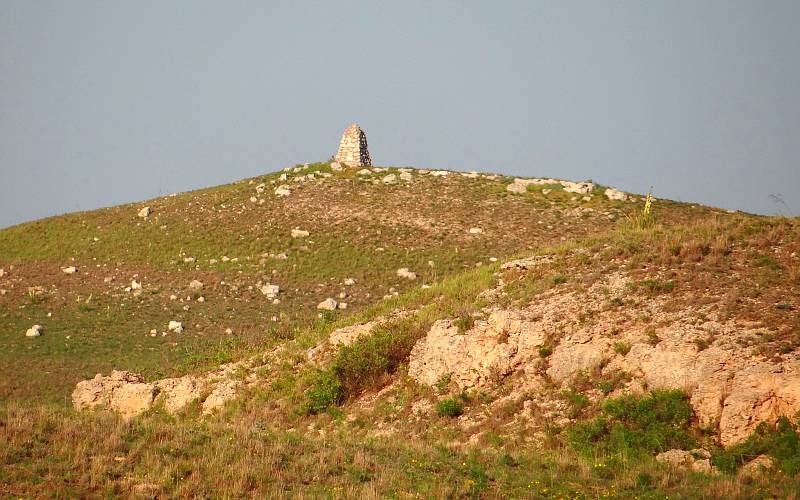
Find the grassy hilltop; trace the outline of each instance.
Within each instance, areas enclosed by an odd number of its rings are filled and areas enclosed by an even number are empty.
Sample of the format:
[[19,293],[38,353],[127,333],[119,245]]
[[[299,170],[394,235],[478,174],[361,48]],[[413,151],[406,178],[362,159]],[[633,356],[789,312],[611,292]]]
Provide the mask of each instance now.
[[[560,184],[528,186],[525,193],[508,192],[508,176],[394,169],[332,171],[328,163],[296,167],[223,186],[104,209],[55,217],[0,230],[0,494],[11,497],[137,496],[142,497],[534,497],[538,498],[795,497],[800,493],[800,437],[791,421],[761,427],[750,439],[725,449],[699,420],[687,395],[679,390],[624,392],[634,383],[631,373],[606,369],[623,362],[637,343],[657,346],[675,324],[699,326],[693,353],[711,352],[725,342],[736,343],[737,355],[781,362],[791,359],[800,344],[800,220],[749,215],[658,199],[644,218],[642,195],[611,201],[599,185],[589,194],[566,192]],[[554,321],[526,371],[491,372],[481,384],[464,389],[450,372],[429,386],[409,375],[411,350],[438,324],[463,334],[476,331],[498,310],[523,311],[532,323]],[[69,397],[77,382],[117,368],[141,373],[147,381],[205,373],[227,363],[237,363],[227,376],[245,387],[220,410],[205,416],[197,402],[173,416],[159,404],[129,422],[110,412],[75,412]],[[547,364],[570,331],[605,323],[609,359],[558,384]],[[676,469],[655,461],[654,454],[671,449],[709,449],[715,473]],[[763,453],[776,463],[769,476],[741,474],[742,466]],[[330,333],[368,323],[371,331],[341,345],[327,344]],[[321,311],[316,305],[330,296],[348,307]],[[517,258],[531,258],[528,269],[501,265]],[[43,337],[24,337],[33,323],[44,326]],[[259,290],[266,283],[280,286],[274,299]],[[168,332],[169,321],[183,322],[183,333]],[[401,267],[417,274],[414,280],[397,275]],[[281,184],[291,188],[288,197],[274,194]],[[153,210],[146,218],[137,215],[144,206]]]

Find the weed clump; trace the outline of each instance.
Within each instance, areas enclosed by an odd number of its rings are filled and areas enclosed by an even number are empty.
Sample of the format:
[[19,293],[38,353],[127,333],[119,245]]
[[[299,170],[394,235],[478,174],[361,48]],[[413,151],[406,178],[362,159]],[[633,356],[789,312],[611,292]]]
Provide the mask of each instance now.
[[463,406],[460,401],[454,398],[447,398],[438,402],[436,406],[436,410],[438,415],[443,417],[447,417],[454,418],[459,416],[463,414]]

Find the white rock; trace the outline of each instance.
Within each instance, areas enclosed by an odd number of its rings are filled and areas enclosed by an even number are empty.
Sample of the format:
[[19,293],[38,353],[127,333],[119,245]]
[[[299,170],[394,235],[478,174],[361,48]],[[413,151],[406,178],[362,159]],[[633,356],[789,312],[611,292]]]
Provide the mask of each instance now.
[[337,301],[334,299],[329,297],[324,300],[317,305],[317,309],[323,310],[327,310],[331,311],[336,309],[338,305]]
[[612,188],[607,188],[604,193],[606,197],[610,200],[618,200],[623,201],[627,199],[627,194],[619,190]]
[[444,177],[449,175],[450,173],[449,171],[441,170],[437,170],[439,171],[434,171],[430,172],[430,175],[436,177]]
[[202,289],[203,289],[203,283],[197,280],[192,280],[189,284],[189,289],[191,290],[198,291]]
[[408,182],[413,180],[413,176],[410,172],[406,171],[400,173],[399,178],[403,181],[404,181]]
[[477,227],[473,227],[469,229],[469,233],[472,234],[479,234],[483,233],[483,230],[481,228]]
[[346,278],[344,281],[344,285],[349,286],[351,286],[355,284],[356,283],[354,279],[352,278]]
[[183,260],[184,263],[193,263],[196,261],[195,257],[185,257]]
[[139,282],[135,280],[132,280],[130,288],[132,290],[142,290],[142,284]]
[[278,285],[271,284],[267,283],[260,287],[259,289],[263,295],[267,296],[267,298],[274,298],[279,293],[280,289]]
[[397,277],[413,280],[417,278],[417,276],[415,272],[411,271],[407,268],[401,268],[397,270]]
[[382,182],[385,184],[392,184],[396,183],[398,177],[394,174],[388,174],[382,178]]
[[284,185],[282,185],[277,188],[276,188],[274,192],[276,196],[285,197],[291,195],[291,191],[288,186]]
[[201,296],[197,298],[197,302],[199,302],[204,303],[205,301],[205,300],[204,296]]
[[516,183],[512,183],[508,185],[507,184],[506,191],[513,193],[519,194],[524,193],[527,191],[527,187],[525,185]]
[[5,270],[2,268],[0,268],[0,277],[3,277],[5,274]]
[[62,268],[62,272],[69,275],[74,274],[78,271],[76,267],[72,266],[68,266],[70,267]]
[[307,237],[311,234],[307,231],[298,229],[292,229],[291,233],[291,237],[294,238],[302,238]]
[[371,175],[372,173],[373,172],[368,169],[362,169],[357,172],[358,175]]
[[256,191],[258,194],[262,194],[265,190],[266,189],[266,185],[263,183],[262,183],[257,186],[256,187]]
[[144,207],[138,212],[138,216],[142,218],[147,218],[152,212],[151,208],[148,206],[149,207]]
[[250,199],[249,199],[251,203],[256,203],[258,200],[258,198],[254,196],[251,196]]
[[26,331],[26,337],[38,337],[42,335],[43,333],[43,327],[40,325],[36,324]]
[[342,165],[338,162],[332,162],[330,165],[331,170],[334,171],[339,172],[337,171],[342,171],[343,169]]
[[184,330],[184,326],[182,322],[173,320],[168,323],[168,330],[177,333],[182,333]]

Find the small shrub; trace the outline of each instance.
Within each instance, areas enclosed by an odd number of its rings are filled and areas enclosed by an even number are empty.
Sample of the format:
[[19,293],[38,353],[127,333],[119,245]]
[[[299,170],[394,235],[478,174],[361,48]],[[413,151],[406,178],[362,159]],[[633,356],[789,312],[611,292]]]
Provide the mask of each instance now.
[[619,307],[624,305],[624,301],[620,297],[616,297],[611,300],[611,304],[615,306]]
[[539,348],[539,355],[541,358],[545,358],[549,357],[552,353],[553,352],[553,348],[548,345],[544,345]]
[[627,355],[631,348],[631,347],[627,342],[619,341],[614,344],[614,352],[621,355]]
[[650,295],[654,295],[664,293],[668,293],[672,292],[675,288],[676,284],[673,280],[663,282],[658,280],[644,280],[638,284]]
[[792,306],[790,304],[786,303],[777,303],[775,307],[780,310],[791,310],[792,308]]
[[645,331],[645,335],[647,336],[648,343],[653,346],[657,345],[661,340],[659,336],[657,334],[654,328],[650,327]]
[[317,414],[325,411],[330,407],[340,402],[342,397],[342,392],[341,385],[337,377],[329,371],[318,370],[315,374],[312,385],[306,392],[306,402],[303,408],[303,412],[307,414]]
[[474,319],[472,315],[468,313],[463,313],[457,318],[453,321],[454,325],[458,328],[459,332],[466,332],[470,330],[474,325]]
[[565,276],[558,274],[560,275],[555,275],[553,278],[553,283],[556,285],[566,283],[567,279]]
[[693,342],[697,347],[698,351],[702,351],[708,348],[711,344],[711,339],[707,338],[699,337],[693,340]]
[[453,374],[449,372],[442,375],[439,379],[435,384],[435,386],[438,392],[440,393],[444,393],[450,383],[452,375]]
[[447,398],[438,402],[436,406],[436,411],[439,416],[448,417],[452,418],[457,417],[463,414],[463,407],[460,401],[453,398]]
[[561,397],[567,401],[570,405],[569,414],[570,418],[576,418],[589,404],[589,398],[584,394],[571,390],[566,390],[561,392]]

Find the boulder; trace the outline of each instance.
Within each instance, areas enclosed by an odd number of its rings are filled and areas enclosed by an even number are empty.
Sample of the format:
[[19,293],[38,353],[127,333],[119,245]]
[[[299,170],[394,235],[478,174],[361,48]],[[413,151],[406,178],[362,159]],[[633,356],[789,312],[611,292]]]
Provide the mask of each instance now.
[[519,194],[527,192],[527,188],[524,184],[520,184],[515,182],[514,183],[508,184],[506,187],[506,191],[517,194]]
[[294,238],[304,238],[309,236],[310,234],[308,231],[302,230],[296,228],[291,230],[291,237]]
[[69,275],[77,273],[78,269],[77,268],[73,266],[69,266],[69,267],[62,268],[62,272]]
[[150,217],[148,216],[152,213],[152,209],[148,206],[149,207],[144,207],[140,209],[138,213],[138,217],[145,218]]
[[289,187],[285,185],[280,185],[282,186],[277,187],[274,192],[277,196],[281,197],[285,197],[291,195],[291,191]]
[[157,387],[153,384],[145,383],[141,375],[126,371],[120,371],[114,370],[108,378],[98,374],[92,379],[82,381],[77,384],[72,394],[73,404],[76,410],[80,410],[102,408],[111,409],[120,413],[124,418],[128,419],[140,414],[150,408],[157,393]]
[[382,182],[385,184],[395,184],[397,181],[397,176],[394,174],[388,174],[382,178]]
[[323,310],[327,310],[331,311],[337,309],[338,304],[335,299],[329,297],[324,300],[317,305],[317,309]]
[[411,271],[407,268],[401,268],[397,270],[397,276],[401,278],[412,280],[416,280],[417,276],[415,272]]
[[658,462],[664,463],[672,467],[691,470],[696,472],[713,473],[718,473],[717,469],[710,464],[711,453],[704,449],[694,449],[690,451],[672,449],[659,454],[655,457]]
[[262,294],[271,299],[276,297],[280,291],[279,286],[268,283],[258,287]]
[[775,460],[769,456],[761,454],[740,468],[739,473],[742,476],[748,476],[753,477],[761,474],[775,466]]
[[26,337],[38,337],[43,335],[44,331],[42,326],[40,325],[36,324],[29,328],[26,332]]
[[203,283],[198,280],[192,280],[189,284],[189,289],[193,291],[199,291],[203,289]]
[[406,171],[402,171],[399,175],[400,180],[407,182],[409,182],[413,180],[413,176],[410,172]]
[[178,321],[171,320],[168,324],[168,330],[175,333],[182,333],[184,330],[184,326],[182,322]]
[[627,199],[627,194],[619,190],[612,188],[608,188],[604,191],[604,195],[610,200],[616,200],[623,201]]

